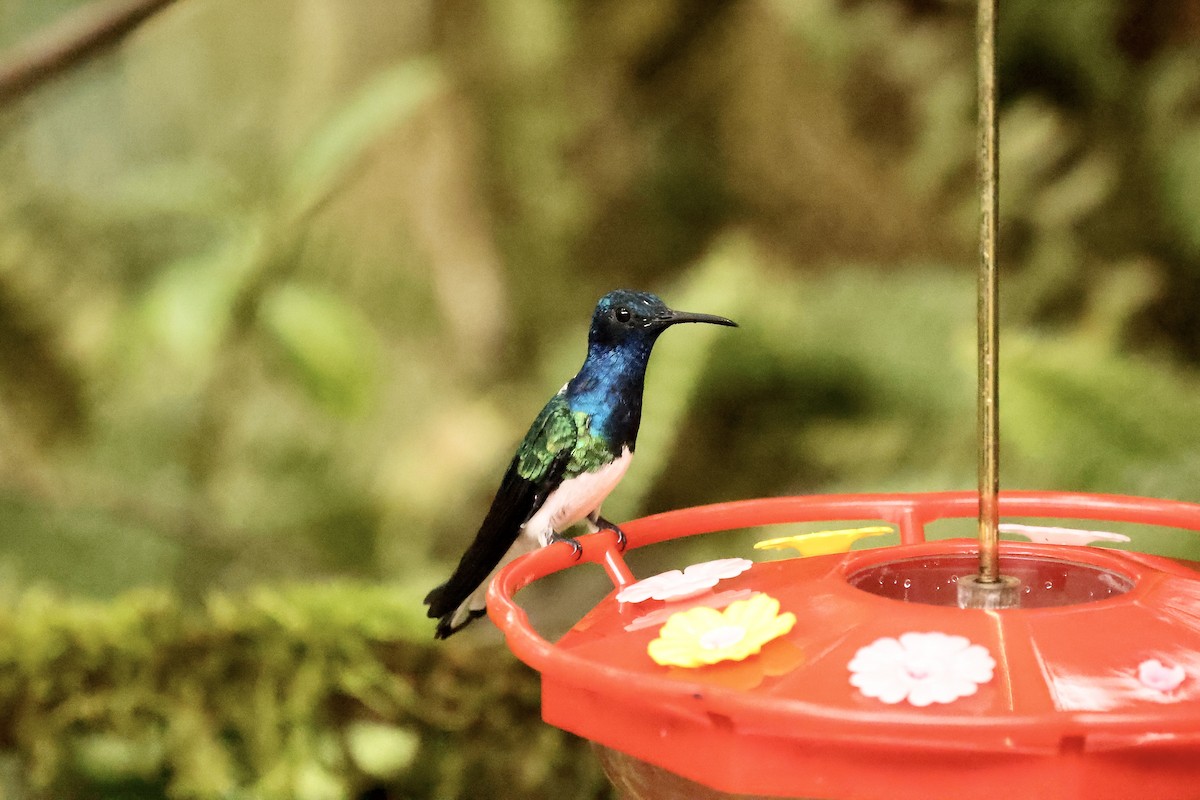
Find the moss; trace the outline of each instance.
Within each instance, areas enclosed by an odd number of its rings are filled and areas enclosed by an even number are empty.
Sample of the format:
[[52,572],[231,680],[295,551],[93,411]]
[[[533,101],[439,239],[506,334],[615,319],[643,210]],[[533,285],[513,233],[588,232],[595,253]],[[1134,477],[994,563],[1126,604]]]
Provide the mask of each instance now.
[[102,603],[69,599],[38,591],[26,592],[0,610],[0,746],[6,769],[0,771],[0,790],[7,796],[70,798],[411,798],[601,798],[609,789],[584,743],[540,721],[537,676],[499,648],[456,642],[435,645],[413,597],[388,587],[343,584],[263,589],[242,595],[212,594],[202,608],[184,607],[171,593],[145,590]]

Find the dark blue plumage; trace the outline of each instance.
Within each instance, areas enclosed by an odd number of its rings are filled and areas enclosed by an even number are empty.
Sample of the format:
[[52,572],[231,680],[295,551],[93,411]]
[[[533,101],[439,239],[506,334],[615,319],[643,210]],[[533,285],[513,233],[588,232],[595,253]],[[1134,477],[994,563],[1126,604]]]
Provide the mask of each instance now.
[[655,295],[640,292],[614,291],[602,298],[595,310],[590,331],[587,357],[579,372],[566,386],[566,396],[572,410],[589,414],[591,434],[603,437],[617,453],[624,446],[634,447],[640,423],[645,374],[653,345],[666,325],[613,325],[615,308],[623,308],[640,320],[668,319],[673,312]]
[[640,422],[645,373],[653,346],[661,332],[675,323],[698,322],[736,326],[731,320],[716,316],[672,311],[654,294],[619,290],[605,295],[597,304],[591,323],[587,356],[579,372],[544,407],[517,450],[480,529],[449,580],[425,597],[429,616],[439,618],[436,636],[444,639],[484,612],[484,594],[494,571],[515,556],[560,539],[561,531],[586,518],[593,527],[613,527],[623,542],[623,534],[600,516],[600,505],[625,472],[634,451]]

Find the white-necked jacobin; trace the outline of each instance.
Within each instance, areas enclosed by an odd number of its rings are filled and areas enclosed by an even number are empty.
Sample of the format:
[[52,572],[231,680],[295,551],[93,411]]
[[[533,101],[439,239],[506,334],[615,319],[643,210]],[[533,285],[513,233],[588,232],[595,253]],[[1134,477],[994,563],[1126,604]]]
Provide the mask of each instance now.
[[478,532],[448,581],[432,590],[425,599],[429,617],[438,619],[435,638],[446,638],[485,612],[486,592],[495,571],[519,555],[564,539],[580,554],[581,546],[560,533],[585,518],[591,530],[614,529],[623,548],[624,534],[600,515],[601,504],[627,471],[634,450],[640,422],[645,373],[653,345],[662,331],[673,324],[691,322],[736,326],[735,322],[719,316],[673,311],[652,293],[618,290],[606,294],[596,306],[590,327],[587,356],[579,372],[547,403],[533,423],[514,456]]

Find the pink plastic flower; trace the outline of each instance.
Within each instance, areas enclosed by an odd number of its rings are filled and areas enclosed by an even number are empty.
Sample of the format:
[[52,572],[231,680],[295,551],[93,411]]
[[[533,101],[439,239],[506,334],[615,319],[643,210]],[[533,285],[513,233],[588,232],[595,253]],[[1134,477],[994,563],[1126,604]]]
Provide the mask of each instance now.
[[617,600],[622,603],[639,603],[649,599],[667,601],[680,600],[696,596],[712,588],[721,580],[737,576],[751,567],[753,562],[740,558],[727,558],[692,565],[682,570],[672,570],[655,575],[625,587],[617,595]]
[[1088,545],[1099,541],[1127,543],[1131,541],[1129,536],[1105,531],[1095,531],[1071,528],[1038,526],[1006,523],[999,525],[999,532],[1021,535],[1036,543],[1068,545]]
[[986,648],[972,643],[964,637],[936,632],[924,633],[908,632],[897,638],[885,637],[859,649],[849,664],[850,682],[866,696],[876,698],[885,703],[894,704],[907,700],[912,705],[922,707],[935,703],[946,703],[975,694],[978,686],[992,680],[995,662]]
[[1175,690],[1182,684],[1186,677],[1186,673],[1182,666],[1177,665],[1167,666],[1157,659],[1149,659],[1138,665],[1138,678],[1143,686],[1160,692],[1167,693]]

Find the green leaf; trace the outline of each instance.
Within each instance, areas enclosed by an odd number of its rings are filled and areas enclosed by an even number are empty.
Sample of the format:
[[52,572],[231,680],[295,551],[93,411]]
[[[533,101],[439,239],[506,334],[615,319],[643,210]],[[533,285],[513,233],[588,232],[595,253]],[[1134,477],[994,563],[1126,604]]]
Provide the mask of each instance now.
[[296,219],[308,213],[336,188],[347,172],[380,137],[414,115],[442,86],[443,79],[440,71],[432,61],[413,59],[381,73],[363,87],[322,126],[302,150],[295,162],[285,189],[286,202]]
[[[1200,388],[1195,374],[1174,370],[1168,363],[1105,352],[1080,337],[1062,340],[1009,334],[1002,357],[1002,426],[1009,466],[1018,471],[1026,481],[1062,486],[1077,490],[1138,493],[1143,466],[1168,463],[1183,465],[1194,448],[1190,437],[1180,433],[1200,429],[1200,413],[1193,400]],[[1157,477],[1155,489],[1180,498],[1195,497],[1196,473],[1181,470],[1169,486]]]
[[265,297],[260,310],[260,320],[265,331],[282,351],[313,398],[331,411],[346,414],[360,411],[374,392],[379,349],[376,334],[370,324],[358,311],[330,293],[293,284],[274,289]]
[[144,735],[139,738],[133,738],[110,732],[97,732],[79,736],[74,743],[74,753],[76,765],[84,775],[98,782],[107,783],[134,778],[147,779],[155,777],[161,769],[165,750],[161,741]]
[[104,205],[98,210],[117,220],[125,220],[173,215],[217,218],[245,212],[244,190],[225,164],[202,157],[178,162],[157,162],[125,171],[109,186]]
[[409,729],[393,725],[358,720],[349,724],[346,731],[347,748],[355,764],[366,774],[382,780],[395,778],[412,764],[420,748],[420,741],[416,733]]
[[295,797],[299,800],[344,800],[350,796],[343,781],[331,772],[318,764],[309,762],[301,764],[297,769],[294,784]]
[[[260,229],[252,227],[215,252],[184,259],[170,266],[159,275],[144,297],[138,310],[137,333],[142,342],[151,346],[156,371],[162,369],[164,356],[171,380],[181,387],[194,387],[205,379],[212,367],[230,324],[232,308],[243,286],[262,263],[264,247]],[[156,379],[162,381],[161,371]]]
[[1163,155],[1160,188],[1164,201],[1164,213],[1187,250],[1193,257],[1200,256],[1200,196],[1195,189],[1200,183],[1200,127],[1193,127],[1173,138]]

